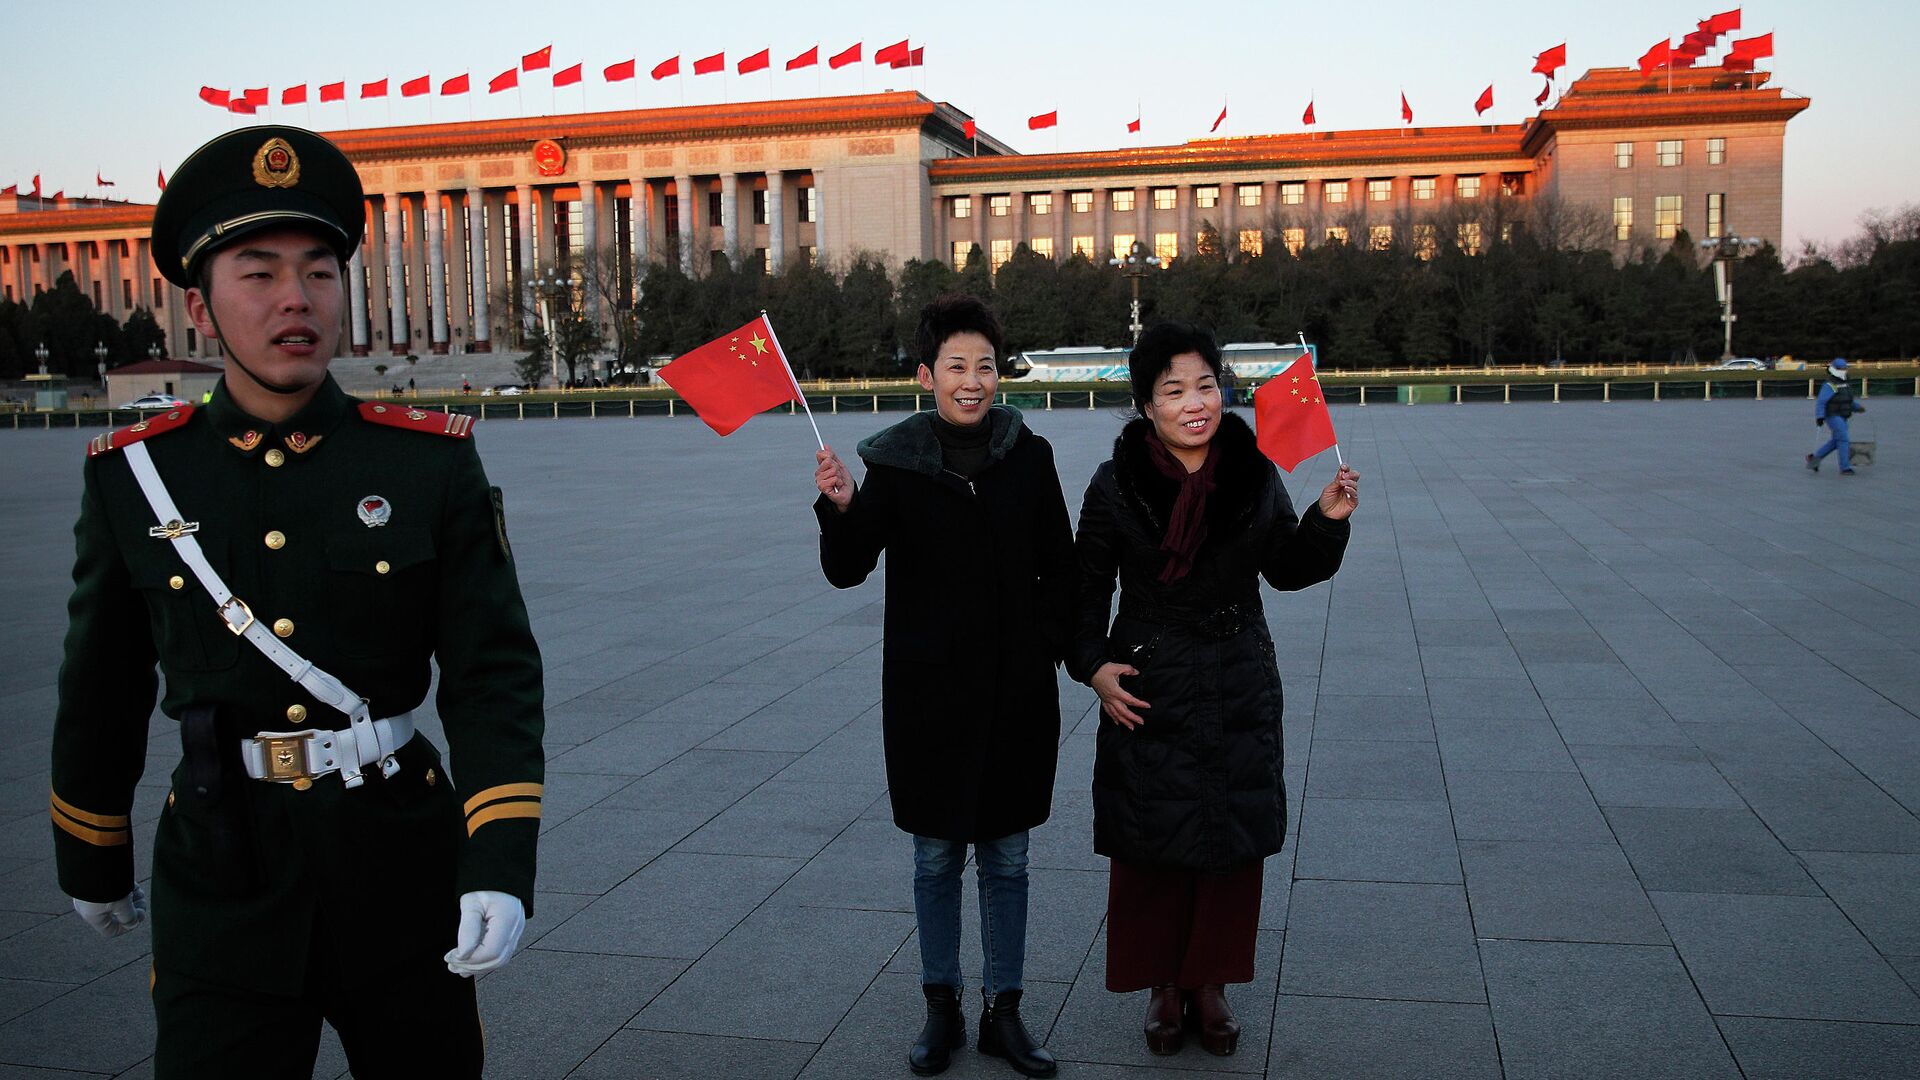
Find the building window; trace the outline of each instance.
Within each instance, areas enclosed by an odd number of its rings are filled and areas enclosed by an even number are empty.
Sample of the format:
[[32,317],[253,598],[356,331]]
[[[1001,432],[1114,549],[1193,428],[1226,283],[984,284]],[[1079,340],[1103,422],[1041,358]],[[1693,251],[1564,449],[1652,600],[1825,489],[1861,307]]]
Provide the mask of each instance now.
[[1047,216],[1053,213],[1052,197],[1050,193],[1028,195],[1029,213],[1036,216]]
[[161,278],[156,277],[152,281],[153,310],[158,311],[163,309],[167,294]]
[[1616,241],[1625,241],[1631,238],[1633,223],[1633,200],[1631,196],[1616,196],[1613,200],[1613,218]]
[[1264,236],[1262,230],[1256,229],[1243,229],[1238,231],[1238,249],[1242,255],[1257,256],[1263,254],[1264,242]]
[[1412,179],[1412,198],[1416,200],[1431,200],[1435,198],[1437,193],[1437,177],[1417,177]]
[[1367,184],[1367,196],[1369,201],[1374,202],[1391,201],[1393,194],[1393,184],[1391,179],[1368,179]]
[[1087,213],[1091,211],[1093,200],[1093,191],[1077,191],[1070,193],[1070,202],[1073,213]]
[[989,270],[995,273],[1012,257],[1014,248],[1014,241],[1010,239],[992,239],[990,245]]
[[1726,145],[1726,139],[1721,137],[1707,139],[1707,165],[1721,165],[1725,163]]
[[1132,246],[1136,239],[1136,235],[1129,233],[1115,233],[1112,238],[1112,250],[1113,258],[1123,260],[1127,257]]
[[1476,255],[1481,251],[1482,234],[1481,225],[1477,222],[1468,222],[1459,224],[1457,232],[1457,241],[1461,249],[1469,255]]
[[1682,196],[1677,195],[1656,196],[1655,215],[1655,235],[1657,239],[1673,239],[1682,226]]
[[1718,238],[1726,235],[1725,222],[1725,193],[1709,193],[1706,197],[1706,211],[1707,215],[1706,234],[1707,238]]
[[1501,193],[1503,197],[1519,197],[1525,194],[1526,173],[1503,173],[1501,179]]
[[955,219],[966,219],[972,217],[973,207],[973,199],[969,196],[960,196],[950,199],[951,217]]
[[799,245],[796,250],[800,264],[808,268],[815,268],[819,265],[818,250],[817,246],[807,245]]
[[1071,253],[1075,255],[1082,255],[1091,260],[1095,252],[1095,238],[1089,235],[1071,237]]
[[123,306],[130,311],[134,306],[133,287],[130,279],[122,279],[121,281],[123,288]]
[[1479,197],[1481,185],[1481,177],[1476,175],[1456,177],[1456,187],[1455,196],[1459,199],[1475,199]]
[[988,203],[990,216],[1003,217],[1009,215],[1011,207],[1011,195],[995,195],[989,197]]
[[1194,201],[1197,208],[1208,209],[1217,207],[1221,189],[1217,186],[1203,186],[1194,188]]
[[1679,140],[1664,140],[1658,142],[1656,146],[1658,162],[1661,167],[1675,167],[1683,164],[1683,142]]
[[1346,243],[1349,239],[1349,229],[1345,226],[1327,226],[1324,231],[1324,239],[1329,243]]
[[1283,243],[1289,254],[1298,256],[1305,247],[1306,241],[1306,235],[1304,227],[1291,227],[1283,229]]
[[1053,241],[1051,237],[1038,237],[1029,241],[1029,247],[1035,254],[1050,259],[1054,256],[1054,251]]
[[104,306],[102,299],[102,283],[96,280],[91,283],[91,288],[93,299],[93,305],[96,311],[100,311]]
[[724,221],[724,212],[722,192],[712,191],[708,193],[707,219],[706,224],[710,227],[718,226]]
[[1438,244],[1438,228],[1430,223],[1414,225],[1414,251],[1417,257],[1423,260],[1430,260],[1437,254]]
[[1110,194],[1110,209],[1115,212],[1130,212],[1134,210],[1134,192],[1130,190],[1112,190]]
[[1615,142],[1614,147],[1614,153],[1616,168],[1621,169],[1632,168],[1634,155],[1634,144],[1630,142]]
[[6,301],[13,302],[14,298],[13,287],[10,283],[4,286],[4,296]]
[[757,263],[763,275],[771,275],[772,271],[771,265],[768,255],[768,248],[755,248],[752,257]]
[[1154,254],[1164,263],[1177,257],[1179,253],[1178,233],[1172,232],[1154,233]]
[[[797,189],[796,219],[798,223],[817,223],[817,189],[812,187],[804,187]],[[672,220],[671,211],[668,219]]]
[[1177,205],[1177,190],[1173,188],[1156,188],[1152,190],[1152,207],[1157,210],[1174,210]]
[[767,208],[768,204],[767,192],[763,189],[757,189],[752,192],[752,224],[757,225],[765,225],[769,224]]
[[952,265],[955,270],[964,270],[974,245],[971,241],[954,241],[951,245],[951,257]]
[[1326,181],[1323,186],[1323,202],[1330,204],[1347,203],[1349,191],[1349,182],[1342,180]]
[[1393,227],[1389,225],[1371,225],[1369,229],[1369,245],[1371,250],[1378,251],[1386,251],[1391,249],[1393,242]]
[[[1293,182],[1279,184],[1279,201],[1281,205],[1303,205],[1306,187],[1305,182]],[[1243,192],[1248,189],[1242,188]],[[1255,188],[1256,194],[1259,189]]]
[[[1242,207],[1256,207],[1261,205],[1262,188],[1256,184],[1241,184],[1236,187],[1238,205]],[[1283,192],[1287,186],[1283,185]]]

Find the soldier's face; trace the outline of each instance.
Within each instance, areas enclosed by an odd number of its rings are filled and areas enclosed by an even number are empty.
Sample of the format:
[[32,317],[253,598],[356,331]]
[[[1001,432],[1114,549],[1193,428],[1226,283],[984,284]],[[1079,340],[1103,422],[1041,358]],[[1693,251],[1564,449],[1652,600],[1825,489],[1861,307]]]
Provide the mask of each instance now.
[[[202,335],[219,340],[262,380],[288,386],[319,385],[339,345],[343,307],[343,281],[338,260],[332,249],[312,234],[296,229],[279,229],[248,236],[212,256],[208,270],[211,298],[194,288],[187,293],[189,314]],[[242,372],[229,371],[230,377],[245,377]]]

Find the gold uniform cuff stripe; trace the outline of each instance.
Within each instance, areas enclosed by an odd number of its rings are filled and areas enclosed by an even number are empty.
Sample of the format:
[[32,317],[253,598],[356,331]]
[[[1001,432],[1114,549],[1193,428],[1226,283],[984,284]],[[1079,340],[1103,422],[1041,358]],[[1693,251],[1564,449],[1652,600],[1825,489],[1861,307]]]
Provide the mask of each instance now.
[[466,801],[464,808],[464,814],[472,815],[476,809],[488,803],[507,798],[528,798],[539,799],[543,794],[543,783],[524,782],[500,785],[482,790]]
[[124,846],[130,844],[130,831],[124,829],[111,831],[102,831],[77,823],[55,810],[50,815],[53,822],[58,828],[83,841],[96,846],[105,847]]
[[130,817],[126,815],[100,815],[81,810],[62,799],[55,793],[50,793],[51,805],[65,815],[79,822],[108,829],[125,829],[130,827]]
[[467,822],[468,832],[470,837],[482,826],[495,820],[522,818],[538,819],[541,815],[541,803],[521,801],[499,803],[486,807],[470,817]]

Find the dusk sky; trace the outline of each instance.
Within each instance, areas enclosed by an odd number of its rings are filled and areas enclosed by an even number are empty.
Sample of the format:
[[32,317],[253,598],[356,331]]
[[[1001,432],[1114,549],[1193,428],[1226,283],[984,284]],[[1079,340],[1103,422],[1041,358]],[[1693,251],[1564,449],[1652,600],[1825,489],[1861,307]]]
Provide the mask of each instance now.
[[[110,2],[79,5],[6,4],[7,63],[0,67],[0,187],[42,174],[44,190],[153,201],[157,168],[172,168],[204,139],[245,121],[199,102],[199,87],[272,87],[272,119],[325,129],[912,88],[976,116],[982,129],[1024,152],[1176,143],[1203,136],[1225,102],[1227,136],[1299,131],[1302,108],[1313,98],[1321,130],[1395,126],[1403,88],[1422,127],[1474,123],[1473,101],[1490,81],[1497,101],[1485,121],[1517,124],[1533,114],[1542,80],[1529,72],[1535,53],[1567,41],[1561,87],[1589,67],[1628,65],[1664,35],[1678,41],[1698,20],[1732,5],[1619,0],[1608,4],[1379,0],[1366,4],[1254,2],[869,4],[822,0],[709,4],[465,2],[263,4]],[[1777,55],[1760,64],[1787,93],[1813,100],[1786,134],[1784,231],[1788,250],[1852,235],[1862,212],[1920,201],[1920,97],[1899,78],[1920,38],[1920,5],[1879,0],[1770,1],[1743,5],[1743,37],[1773,31]],[[904,37],[927,50],[924,68],[894,71],[868,63],[785,73],[785,60],[818,43],[824,56],[860,40],[867,53]],[[550,43],[555,69],[583,61],[583,85],[552,91],[548,71],[522,74],[520,93],[486,94],[485,81]],[[277,107],[283,86],[343,81],[349,86],[346,105]],[[470,72],[475,94],[400,99],[399,82],[427,73],[440,81]],[[648,68],[677,53],[687,73],[694,58],[725,51],[726,74],[651,81]],[[738,58],[771,46],[773,74],[734,75]],[[626,58],[638,60],[638,80],[608,85],[600,70]],[[360,82],[390,78],[388,100],[358,101]],[[1026,117],[1058,108],[1058,129],[1029,133]],[[1124,131],[1138,110],[1142,135]],[[96,170],[116,187],[95,189]]]

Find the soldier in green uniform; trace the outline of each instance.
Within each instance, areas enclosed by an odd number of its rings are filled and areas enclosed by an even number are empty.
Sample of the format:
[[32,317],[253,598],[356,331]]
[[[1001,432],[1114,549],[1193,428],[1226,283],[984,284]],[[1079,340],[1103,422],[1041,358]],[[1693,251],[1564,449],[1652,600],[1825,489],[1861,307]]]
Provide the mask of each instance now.
[[[362,189],[353,167],[332,143],[298,128],[258,126],[216,137],[181,165],[155,211],[152,244],[163,274],[185,289],[193,324],[227,353],[226,374],[205,407],[183,406],[90,443],[53,747],[51,812],[60,884],[84,919],[111,937],[144,921],[148,902],[135,879],[131,817],[161,671],[164,713],[178,723],[184,749],[154,835],[151,904],[158,1077],[309,1077],[323,1018],[338,1030],[356,1076],[479,1077],[483,1044],[471,975],[502,965],[515,950],[532,902],[543,773],[542,667],[519,589],[498,489],[489,487],[465,417],[355,401],[327,373],[341,336],[346,263],[363,235]],[[451,755],[449,763],[411,721],[430,684],[430,659],[441,669],[436,703]]]

